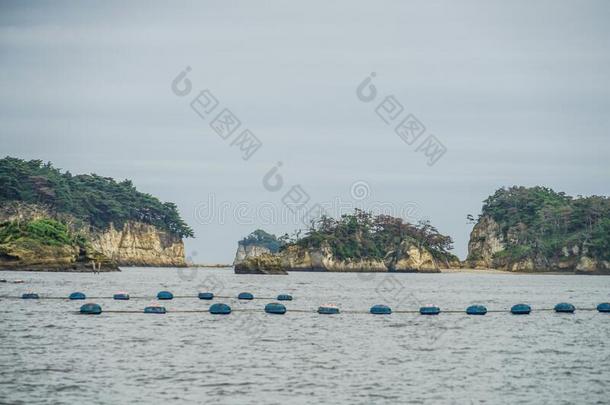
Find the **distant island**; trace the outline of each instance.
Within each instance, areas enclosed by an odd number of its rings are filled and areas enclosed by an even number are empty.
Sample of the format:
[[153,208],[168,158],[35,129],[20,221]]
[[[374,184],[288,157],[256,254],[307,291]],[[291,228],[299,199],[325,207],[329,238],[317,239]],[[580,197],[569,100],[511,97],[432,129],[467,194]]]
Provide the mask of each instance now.
[[544,271],[562,271],[597,274],[610,274],[610,199],[604,196],[572,197],[545,187],[534,187],[530,188],[514,186],[500,189],[484,201],[482,211],[470,236],[468,256],[465,265],[477,268],[489,268],[513,271],[531,272]]
[[[307,229],[277,237],[259,228],[239,241],[234,263],[235,273],[284,274],[288,271],[366,272],[439,272],[449,269],[488,269],[515,272],[570,272],[588,274],[610,274],[610,198],[604,196],[572,197],[545,187],[514,187],[500,189],[483,201],[481,215],[468,217],[474,225],[469,241],[467,258],[462,262],[452,253],[453,239],[440,233],[428,220],[415,224],[387,215],[377,215],[358,209],[337,219],[325,216],[313,221]],[[39,160],[28,161],[7,157],[0,160],[0,270],[77,271],[115,271],[121,266],[186,267],[183,238],[194,237],[193,231],[181,218],[175,204],[138,191],[129,180],[119,181],[94,174],[72,175]]]
[[601,196],[574,198],[543,187],[514,187],[500,189],[484,201],[482,212],[477,219],[469,218],[475,223],[469,242],[467,259],[462,262],[451,253],[452,241],[450,237],[441,234],[428,221],[410,225],[399,218],[382,215],[377,216],[358,210],[337,220],[325,216],[317,221],[300,236],[300,230],[291,237],[285,235],[279,238],[259,229],[240,241],[234,263],[236,273],[282,274],[288,271],[322,271],[341,272],[354,271],[397,272],[439,272],[445,269],[488,269],[515,272],[570,272],[588,274],[610,274],[610,198]]
[[121,182],[94,174],[78,175],[60,171],[51,164],[36,160],[27,161],[9,157],[0,160],[0,269],[55,271],[117,271],[119,266],[185,266],[183,238],[194,236],[192,230],[181,218],[175,204],[168,202],[163,203],[151,195],[137,191],[129,179]]
[[415,225],[405,222],[401,219],[385,215],[374,216],[368,212],[357,209],[353,214],[347,214],[338,219],[325,216],[313,222],[302,238],[298,232],[292,237],[285,235],[279,238],[262,230],[257,230],[239,242],[234,264],[236,273],[251,273],[280,274],[287,271],[378,272],[438,272],[443,268],[460,267],[459,258],[450,253],[453,241],[450,237],[439,233],[427,220]]

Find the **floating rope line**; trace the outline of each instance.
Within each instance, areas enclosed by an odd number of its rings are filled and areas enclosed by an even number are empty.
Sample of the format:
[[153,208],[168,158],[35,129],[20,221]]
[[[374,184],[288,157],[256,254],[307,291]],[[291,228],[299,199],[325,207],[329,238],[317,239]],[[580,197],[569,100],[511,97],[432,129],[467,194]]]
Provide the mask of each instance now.
[[[218,298],[238,300],[240,301],[259,300],[276,300],[276,297],[254,297],[248,300],[240,299],[236,296],[222,296],[216,295],[214,299]],[[34,299],[45,300],[60,300],[71,301],[76,299],[72,299],[67,296],[57,297],[59,296],[40,296]],[[195,299],[199,301],[207,301],[204,299],[202,299],[197,296],[187,295],[182,296],[173,296],[172,300],[173,299]],[[153,295],[149,296],[133,296],[129,295],[129,300],[136,299],[140,299],[155,300],[159,298]],[[86,298],[87,300],[94,299],[104,299],[119,300],[112,296],[87,296]],[[0,296],[0,299],[23,299],[23,296]]]
[[[131,297],[125,292],[120,292],[110,296],[89,297],[89,299],[112,299],[116,301],[125,301],[131,299],[150,299],[162,301],[169,301],[175,299],[196,299],[200,301],[210,301],[216,298],[223,298],[238,302],[249,301],[254,299],[272,301],[292,301],[292,296],[287,294],[281,294],[276,297],[256,297],[248,292],[242,292],[236,296],[215,296],[211,292],[200,293],[196,296],[188,295],[175,296],[169,291],[161,291],[155,296],[137,296]],[[426,306],[416,309],[404,309],[393,311],[399,314],[419,314],[429,316],[435,316],[441,314],[464,314],[476,316],[481,316],[490,313],[504,313],[508,312],[514,315],[526,315],[532,312],[531,305],[521,303],[513,305],[510,309],[497,309],[489,310],[483,305],[472,305],[464,310],[442,310],[437,306]],[[330,315],[339,313],[356,314],[391,315],[393,310],[388,306],[381,304],[374,305],[369,311],[355,310],[342,310],[334,304],[321,305],[317,310],[293,309],[288,312],[326,314]],[[597,311],[601,313],[610,313],[610,303],[602,303],[593,308],[586,307],[576,308],[572,303],[560,302],[552,308],[538,308],[534,311],[544,312],[553,311],[557,313],[573,313],[577,311]],[[34,292],[27,292],[19,296],[0,296],[0,299],[45,300],[84,301],[87,297],[83,292],[73,292],[68,297],[42,296]],[[178,310],[171,310],[172,313],[202,313],[207,312],[218,315],[227,315],[233,311],[229,305],[219,302],[215,302],[208,309]],[[278,302],[270,302],[264,308],[264,312],[272,314],[284,314],[288,311],[284,305]],[[89,302],[81,306],[80,313],[87,314],[102,314],[102,308],[98,303]],[[155,303],[145,308],[144,313],[164,314],[168,312],[165,307]],[[107,310],[108,313],[142,313],[142,311],[132,310]],[[255,312],[261,310],[254,308],[236,308],[236,312]]]
[[[195,309],[191,310],[168,310],[164,313],[177,313],[181,314],[198,313],[209,313],[209,309]],[[144,314],[143,310],[103,310],[103,313],[118,314]],[[317,309],[288,309],[285,313],[310,313],[315,314],[319,313]],[[360,310],[343,310],[339,314],[364,314],[371,315],[370,311]],[[413,314],[420,315],[420,310],[397,310],[392,312],[394,314]],[[253,313],[266,311],[259,309],[255,309],[237,308],[230,311],[233,312],[248,312]],[[445,314],[452,315],[457,314],[466,315],[465,310],[443,310],[440,315]],[[554,312],[555,308],[541,308],[536,310],[536,312]],[[511,314],[510,310],[489,310],[488,313],[504,313]],[[577,308],[578,311],[597,311],[597,308]],[[71,313],[78,314],[82,314],[80,311],[70,311]]]

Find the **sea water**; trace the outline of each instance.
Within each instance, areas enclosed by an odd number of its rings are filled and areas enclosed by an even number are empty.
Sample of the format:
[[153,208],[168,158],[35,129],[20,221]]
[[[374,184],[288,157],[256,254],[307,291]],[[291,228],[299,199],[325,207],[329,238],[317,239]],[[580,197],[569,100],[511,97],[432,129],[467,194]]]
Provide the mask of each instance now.
[[[129,292],[133,298],[127,302],[96,298],[83,301],[0,299],[0,403],[167,403],[264,404],[387,404],[408,403],[437,404],[520,403],[537,404],[608,403],[610,396],[610,314],[579,310],[574,314],[558,314],[550,310],[557,302],[571,302],[578,308],[594,308],[598,303],[610,301],[610,277],[573,275],[455,274],[292,273],[287,276],[235,275],[231,269],[177,269],[127,268],[117,274],[0,272],[1,279],[24,279],[24,284],[0,283],[0,296],[18,296],[29,290],[44,296],[67,297],[71,292],[82,291],[89,297],[110,297],[119,290]],[[99,315],[79,315],[77,311],[84,302],[98,302],[104,310],[143,310],[160,290],[171,290],[175,296],[193,296],[160,302],[168,311],[166,315],[106,312]],[[471,304],[484,304],[491,312],[482,317],[448,312],[433,317],[395,311],[415,310],[424,305],[437,305],[443,310],[463,310]],[[289,309],[285,315],[265,314],[264,306],[280,293],[292,294],[295,300],[282,303]],[[229,316],[215,316],[205,312],[173,312],[177,310],[205,310],[214,302],[227,302],[235,311]],[[196,299],[197,293],[205,291],[232,298],[245,291],[262,298],[241,302],[234,298]],[[320,304],[336,303],[343,312],[337,315],[320,315],[315,312]],[[507,311],[518,302],[532,305],[532,315],[515,316]],[[391,315],[369,315],[368,310],[374,304],[388,304],[394,311]]]

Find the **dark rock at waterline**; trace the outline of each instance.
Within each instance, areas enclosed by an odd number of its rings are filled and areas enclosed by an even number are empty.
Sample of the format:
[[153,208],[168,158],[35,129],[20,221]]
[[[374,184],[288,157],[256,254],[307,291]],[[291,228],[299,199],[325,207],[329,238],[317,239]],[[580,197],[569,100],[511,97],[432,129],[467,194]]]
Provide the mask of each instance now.
[[288,273],[282,268],[280,258],[276,255],[268,253],[264,253],[254,257],[247,258],[235,264],[234,270],[236,274],[254,274],[285,275]]

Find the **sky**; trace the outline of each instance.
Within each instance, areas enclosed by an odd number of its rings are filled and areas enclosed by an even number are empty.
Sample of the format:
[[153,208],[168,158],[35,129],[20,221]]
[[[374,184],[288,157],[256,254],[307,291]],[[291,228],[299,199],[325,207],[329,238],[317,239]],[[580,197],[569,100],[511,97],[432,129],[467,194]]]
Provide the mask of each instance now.
[[[131,180],[140,190],[177,204],[185,221],[193,227],[197,237],[186,240],[186,254],[197,263],[232,263],[238,240],[259,227],[277,234],[292,233],[318,208],[335,217],[356,207],[401,216],[410,221],[427,220],[453,239],[457,256],[465,258],[471,225],[465,216],[479,214],[484,199],[500,187],[543,185],[573,195],[607,195],[610,182],[610,23],[610,1],[323,1],[287,2],[277,1],[182,2],[0,2],[0,155],[48,161],[65,170]],[[410,136],[399,136],[395,130],[402,122],[418,124]],[[238,127],[222,125],[227,110],[241,123]],[[186,81],[178,77],[188,67]]]

